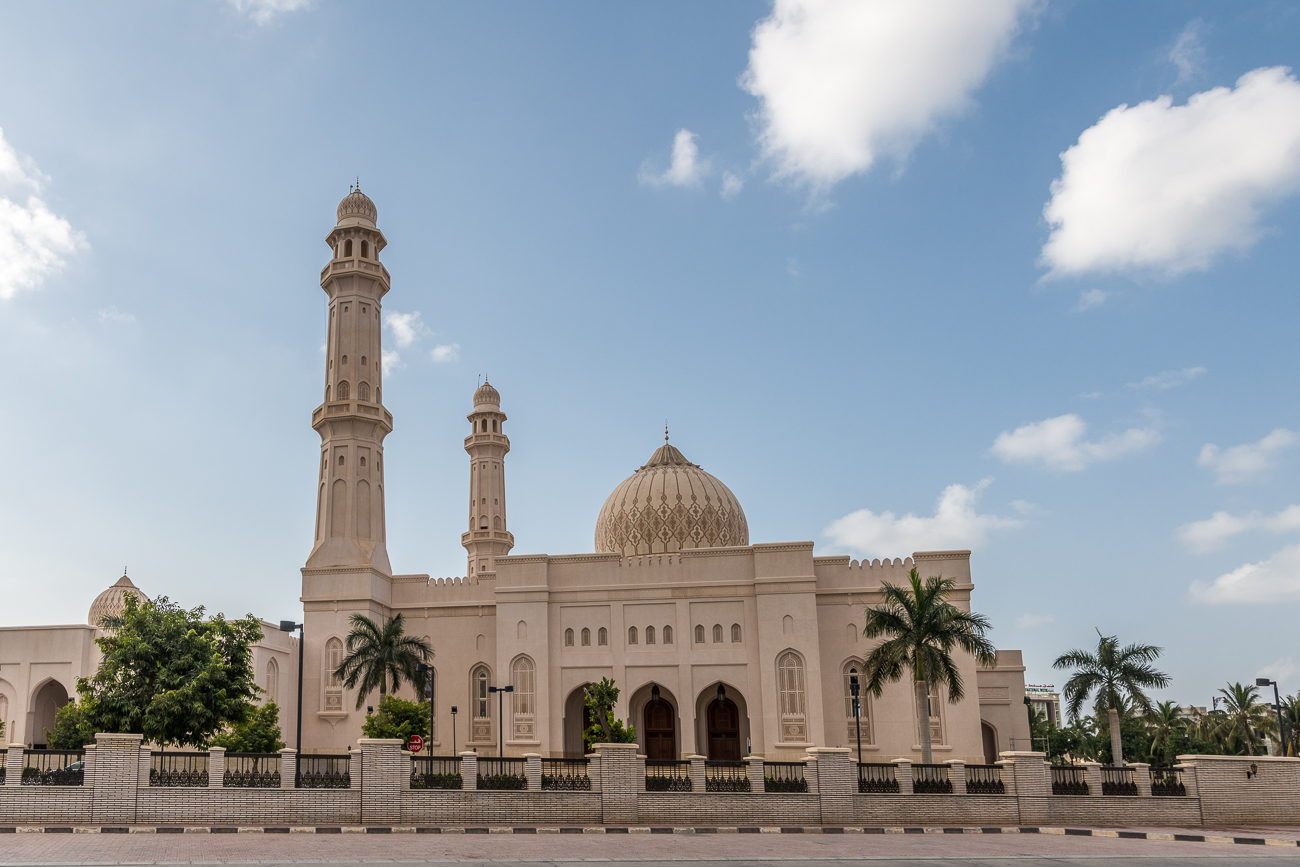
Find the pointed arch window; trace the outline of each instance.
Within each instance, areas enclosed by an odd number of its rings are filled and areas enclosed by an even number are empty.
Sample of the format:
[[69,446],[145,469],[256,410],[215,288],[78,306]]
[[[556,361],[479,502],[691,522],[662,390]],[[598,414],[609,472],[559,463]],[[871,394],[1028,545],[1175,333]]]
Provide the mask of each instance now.
[[358,399],[362,401],[369,401],[370,397],[370,386],[364,381],[358,384]]
[[591,645],[591,633],[589,628],[584,627],[581,632],[581,642],[582,646],[586,647]]
[[628,629],[628,645],[638,645],[638,632],[637,627],[633,626]]
[[338,384],[337,391],[337,398],[340,400],[345,400],[349,398],[349,383],[346,381],[342,381]]
[[360,245],[362,258],[369,258],[369,246],[368,241],[362,240]]
[[703,625],[697,625],[695,628],[695,643],[702,644],[705,642],[705,631]]
[[351,257],[353,254],[353,242],[350,238],[344,242],[344,257]]
[[265,676],[265,687],[267,700],[273,702],[277,700],[278,694],[278,662],[273,658],[267,661]]
[[740,624],[736,623],[731,626],[731,642],[736,643],[741,642],[742,638],[742,632]]
[[570,647],[574,646],[574,630],[571,628],[566,628],[564,634],[564,644],[566,647]]
[[521,741],[533,741],[535,737],[535,668],[531,659],[525,656],[516,659],[512,666],[512,683],[514,690],[511,696],[513,723],[512,740]]
[[324,711],[329,712],[343,712],[343,691],[341,678],[336,674],[338,667],[342,664],[343,654],[343,642],[335,636],[327,641],[323,658],[325,669],[323,673],[323,679],[326,686],[324,693]]
[[604,627],[600,627],[598,631],[598,646],[608,646],[608,630]]
[[[858,722],[860,721],[861,738],[864,743],[873,743],[870,709],[870,697],[865,687],[866,681],[862,660],[852,659],[845,663],[842,669],[843,692],[844,696],[848,743],[852,744],[856,739],[858,732]],[[851,686],[851,676],[855,668],[859,678],[859,720],[854,719]]]
[[[927,695],[932,744],[944,744],[943,705],[944,705],[941,688],[933,684],[928,684],[928,691]],[[924,708],[919,701],[916,701],[917,723],[917,742],[920,743],[922,722],[920,718]],[[917,690],[913,689],[914,695]]]
[[777,667],[780,720],[780,738],[783,743],[807,743],[806,701],[804,664],[802,658],[793,651],[785,651],[778,659]]
[[667,625],[663,627],[662,636],[663,644],[668,645],[673,644],[673,630],[671,626]]
[[489,697],[490,673],[484,664],[475,667],[471,673],[472,716],[470,734],[471,742],[490,744],[493,740],[491,717],[492,704]]
[[721,643],[723,640],[723,630],[721,624],[715,624],[712,630],[712,637],[713,643]]

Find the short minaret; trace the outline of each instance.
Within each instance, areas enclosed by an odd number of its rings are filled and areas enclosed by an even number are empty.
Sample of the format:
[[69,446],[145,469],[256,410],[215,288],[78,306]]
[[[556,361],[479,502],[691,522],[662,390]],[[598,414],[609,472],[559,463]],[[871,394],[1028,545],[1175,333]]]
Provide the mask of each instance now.
[[514,540],[507,527],[504,458],[510,449],[510,444],[502,429],[507,416],[500,411],[500,393],[486,381],[475,393],[473,410],[467,417],[471,424],[471,434],[463,441],[471,463],[469,514],[469,530],[462,535],[462,543],[468,553],[468,575],[471,579],[480,573],[495,571],[494,558],[505,555],[513,548]]
[[354,566],[370,568],[385,575],[392,575],[385,543],[383,440],[392,429],[392,416],[382,406],[381,300],[390,288],[390,276],[377,257],[387,242],[376,226],[377,208],[357,186],[338,206],[336,226],[325,239],[334,256],[321,273],[321,286],[329,298],[324,403],[313,412],[312,425],[322,439],[318,484],[318,501],[314,545],[306,565],[308,570]]

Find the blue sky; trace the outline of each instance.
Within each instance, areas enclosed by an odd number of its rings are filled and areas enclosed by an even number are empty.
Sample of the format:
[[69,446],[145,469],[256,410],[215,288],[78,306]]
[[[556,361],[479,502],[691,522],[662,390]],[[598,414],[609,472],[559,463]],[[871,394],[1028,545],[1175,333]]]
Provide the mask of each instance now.
[[0,505],[1,624],[75,621],[125,564],[143,590],[233,614],[293,617],[311,535],[318,438],[308,422],[321,394],[324,295],[317,286],[335,206],[356,176],[377,205],[391,275],[385,397],[397,427],[388,440],[388,552],[399,573],[463,574],[464,421],[479,374],[489,374],[510,417],[509,505],[517,552],[586,552],[605,495],[653,452],[667,418],[675,446],[731,486],[746,510],[753,541],[816,540],[819,553],[901,558],[920,548],[972,547],[977,608],[992,618],[999,646],[1025,649],[1031,682],[1063,682],[1049,661],[1069,647],[1095,644],[1094,628],[1165,647],[1173,698],[1202,705],[1222,683],[1272,671],[1290,692],[1300,687],[1293,623],[1300,607],[1300,429],[1296,281],[1300,210],[1300,6],[1288,3],[957,3],[359,4],[211,0],[184,4],[3,4],[0,109],[0,354],[10,384],[0,447],[8,459]]

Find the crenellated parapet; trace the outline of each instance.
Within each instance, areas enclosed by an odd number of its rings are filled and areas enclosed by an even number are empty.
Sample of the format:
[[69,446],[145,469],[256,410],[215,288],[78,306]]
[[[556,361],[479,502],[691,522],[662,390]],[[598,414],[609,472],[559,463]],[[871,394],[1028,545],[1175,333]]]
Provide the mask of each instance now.
[[452,606],[470,604],[478,605],[495,604],[495,573],[482,573],[474,576],[462,577],[432,577],[426,574],[394,576],[392,582],[392,603],[394,608],[406,608],[414,606]]

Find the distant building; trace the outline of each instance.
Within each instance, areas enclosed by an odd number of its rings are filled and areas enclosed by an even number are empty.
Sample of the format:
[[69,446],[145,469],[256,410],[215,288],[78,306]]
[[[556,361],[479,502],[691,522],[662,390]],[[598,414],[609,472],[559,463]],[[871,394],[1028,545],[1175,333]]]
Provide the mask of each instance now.
[[1025,689],[1025,695],[1029,705],[1043,713],[1048,723],[1056,727],[1064,726],[1060,703],[1060,696],[1054,685],[1044,685],[1026,684]]

